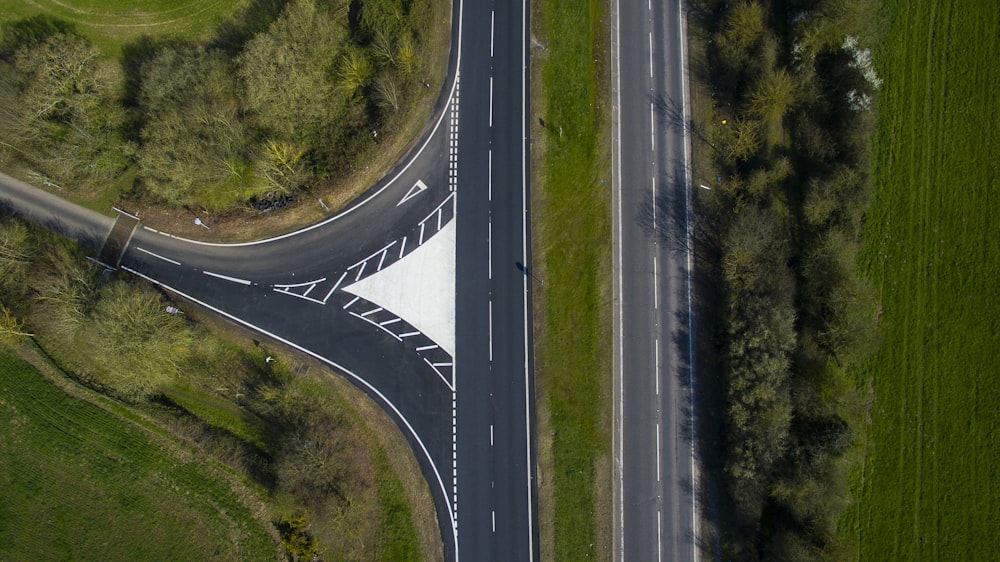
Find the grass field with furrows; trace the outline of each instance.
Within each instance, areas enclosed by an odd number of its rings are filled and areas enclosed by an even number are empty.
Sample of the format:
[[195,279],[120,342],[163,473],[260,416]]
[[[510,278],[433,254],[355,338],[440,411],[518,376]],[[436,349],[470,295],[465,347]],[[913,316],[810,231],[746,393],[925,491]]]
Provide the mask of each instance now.
[[863,379],[874,391],[865,465],[856,483],[859,501],[843,520],[845,530],[859,542],[861,560],[992,560],[1000,549],[996,518],[1000,510],[1000,364],[1000,247],[998,226],[1000,137],[997,133],[1000,37],[1000,11],[992,0],[971,2],[893,1],[886,3],[884,39],[876,58],[883,80],[874,157],[874,200],[867,219],[862,263],[878,290],[880,349],[863,370]]
[[164,444],[144,430],[92,403],[67,395],[25,362],[0,352],[0,556],[0,560],[88,559],[97,560],[274,560],[277,550],[266,530],[223,480],[185,453],[172,454],[164,449]]
[[25,0],[0,3],[0,23],[40,15],[48,16],[72,23],[80,33],[88,37],[107,54],[114,55],[122,45],[142,35],[199,38],[211,32],[215,26],[227,16],[232,15],[246,0]]

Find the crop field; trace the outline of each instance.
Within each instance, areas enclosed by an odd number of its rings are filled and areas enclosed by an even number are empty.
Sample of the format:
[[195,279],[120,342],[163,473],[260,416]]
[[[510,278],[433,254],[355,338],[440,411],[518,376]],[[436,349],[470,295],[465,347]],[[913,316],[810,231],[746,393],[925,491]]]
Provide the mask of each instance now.
[[199,461],[185,454],[173,454],[144,430],[87,401],[70,396],[40,375],[31,365],[0,352],[0,560],[90,559],[95,560],[274,560],[277,549],[262,525],[254,518],[228,485],[211,474]]
[[997,361],[1000,341],[1000,231],[997,163],[1000,159],[997,90],[1000,80],[996,57],[1000,50],[1000,12],[993,1],[955,2],[893,0],[885,5],[884,43],[875,57],[884,81],[879,107],[879,129],[874,147],[874,200],[867,219],[863,265],[878,291],[880,348],[861,374],[874,391],[865,465],[856,483],[859,501],[843,520],[844,529],[858,542],[863,560],[995,560],[1000,546],[996,519],[1000,509],[1000,366]]
[[122,44],[143,35],[195,38],[205,35],[226,16],[232,15],[246,0],[20,0],[1,3],[0,8],[0,23],[40,15],[48,16],[72,23],[80,33],[88,37],[107,54],[115,54]]

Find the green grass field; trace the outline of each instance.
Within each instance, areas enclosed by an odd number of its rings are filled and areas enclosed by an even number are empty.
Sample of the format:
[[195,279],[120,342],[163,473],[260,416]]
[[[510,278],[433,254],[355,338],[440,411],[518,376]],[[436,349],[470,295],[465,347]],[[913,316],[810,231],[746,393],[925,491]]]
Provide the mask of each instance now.
[[[551,474],[542,474],[543,500],[551,501],[551,508],[543,509],[543,559],[549,546],[555,559],[575,561],[603,557],[611,546],[610,442],[611,361],[610,306],[611,230],[609,160],[603,136],[607,133],[607,110],[599,60],[607,60],[603,50],[606,34],[604,3],[592,0],[554,0],[540,3],[540,24],[546,43],[538,112],[547,124],[533,133],[546,146],[538,173],[543,187],[534,199],[535,267],[546,283],[534,287],[539,313],[536,331],[540,418],[547,431],[538,430],[542,464]],[[545,538],[551,531],[551,545]]]
[[142,35],[196,38],[206,35],[225,17],[233,14],[241,5],[245,4],[245,0],[26,0],[0,3],[0,23],[38,15],[45,15],[72,23],[80,33],[88,37],[107,54],[115,55],[122,45]]
[[1000,12],[993,1],[955,2],[893,0],[885,6],[885,39],[875,58],[885,81],[879,105],[879,126],[874,155],[874,200],[868,216],[863,264],[879,293],[881,346],[862,374],[874,387],[867,457],[858,483],[859,503],[845,517],[845,530],[858,541],[862,560],[993,560],[1000,549],[996,518],[1000,510],[1000,366],[997,362],[1000,339],[1000,233],[997,163],[1000,159],[997,103]]
[[31,365],[0,352],[0,560],[90,559],[95,560],[275,560],[277,550],[264,528],[235,496],[232,489],[191,456],[170,454],[159,439],[95,404],[70,396],[43,377]]

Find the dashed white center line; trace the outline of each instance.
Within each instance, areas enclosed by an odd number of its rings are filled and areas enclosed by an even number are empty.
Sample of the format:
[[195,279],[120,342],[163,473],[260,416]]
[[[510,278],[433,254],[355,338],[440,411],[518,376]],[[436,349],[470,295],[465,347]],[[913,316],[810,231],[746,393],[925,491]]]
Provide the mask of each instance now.
[[491,512],[492,516],[492,530],[494,534],[496,531],[495,511],[496,510],[492,510]]
[[490,445],[494,447],[494,427],[492,423],[490,426]]
[[651,151],[655,151],[655,114],[654,107],[653,103],[650,103],[650,137]]
[[660,394],[660,361],[659,357],[660,353],[659,348],[659,339],[657,338],[654,342],[654,350],[655,392],[658,397]]
[[489,114],[489,127],[493,127],[493,78],[491,75],[490,80],[490,88],[489,93],[490,91]]
[[658,561],[662,561],[662,553],[663,549],[662,544],[662,510],[657,510],[657,526],[658,548]]
[[210,276],[221,279],[245,285],[250,286],[251,282],[247,280],[237,278],[215,273],[208,271],[203,271],[204,274]]
[[493,331],[492,312],[492,299],[489,302],[489,359],[492,363],[493,357],[493,339],[492,335]]
[[652,33],[650,30],[649,37],[649,44],[650,62],[649,66],[650,72],[650,78],[654,77],[653,76],[653,42]]
[[152,252],[141,247],[136,246],[136,249],[142,252],[159,259],[173,264],[178,266],[183,265],[179,262]]
[[488,225],[488,276],[489,280],[492,280],[492,224],[491,219]]
[[656,428],[656,447],[657,453],[656,457],[657,477],[657,482],[660,482],[661,478],[661,450],[660,429],[660,425],[657,421]]
[[658,283],[657,262],[657,258],[654,254],[653,259],[653,273],[654,285],[653,289],[654,303],[654,309],[658,309]]

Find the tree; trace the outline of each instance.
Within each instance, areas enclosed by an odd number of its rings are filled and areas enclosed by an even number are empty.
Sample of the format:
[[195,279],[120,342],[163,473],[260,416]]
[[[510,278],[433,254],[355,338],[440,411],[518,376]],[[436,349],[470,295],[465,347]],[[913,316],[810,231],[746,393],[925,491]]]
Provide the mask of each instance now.
[[282,140],[302,140],[304,132],[309,132],[338,113],[345,100],[334,87],[331,79],[336,61],[346,37],[344,22],[326,9],[317,5],[316,0],[295,0],[287,5],[277,20],[247,43],[237,62],[238,72],[248,108],[253,112],[254,122],[260,127],[275,134]]
[[119,280],[104,287],[89,319],[85,336],[90,346],[92,360],[98,367],[94,379],[122,398],[135,401],[146,397],[173,380],[179,373],[180,366],[191,352],[193,341],[191,330],[182,318],[165,312],[165,303],[159,293],[147,286]]
[[795,102],[796,85],[791,75],[783,68],[772,69],[761,77],[750,95],[751,111],[765,121],[774,122],[779,122]]
[[7,307],[0,303],[0,343],[13,344],[24,337],[31,337],[33,334],[26,332],[22,321],[15,317]]
[[150,193],[171,204],[198,205],[210,210],[221,210],[273,189],[259,171],[259,145],[241,118],[231,67],[222,54],[199,47],[179,46],[166,48],[145,68],[140,100],[146,114],[146,123],[141,132],[143,144],[138,156],[143,184]]
[[124,140],[124,111],[114,96],[115,70],[85,38],[72,34],[57,33],[46,38],[43,42],[19,49],[15,52],[13,68],[6,69],[9,75],[0,91],[0,127],[5,138],[4,143],[43,175],[69,187],[82,179],[108,179],[116,176],[126,168],[135,149]]

